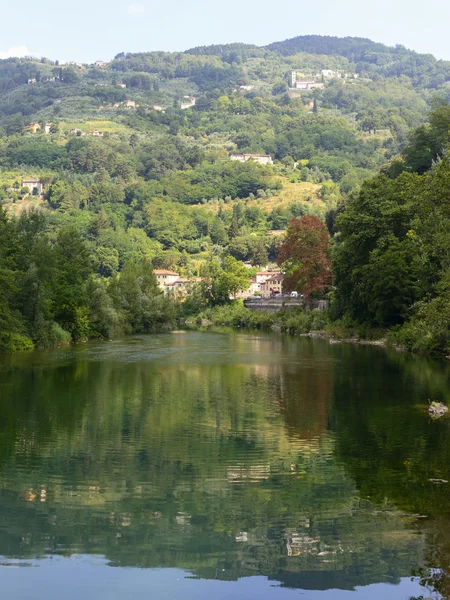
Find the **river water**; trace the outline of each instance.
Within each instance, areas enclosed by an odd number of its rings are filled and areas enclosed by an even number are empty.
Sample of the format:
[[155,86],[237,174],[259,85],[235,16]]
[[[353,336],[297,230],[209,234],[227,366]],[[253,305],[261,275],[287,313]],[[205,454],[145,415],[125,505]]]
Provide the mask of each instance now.
[[48,600],[209,599],[393,599],[446,596],[450,588],[450,419],[431,422],[426,411],[429,400],[450,401],[450,369],[448,364],[379,348],[255,333],[174,332],[0,358],[0,597],[10,600],[27,600],[32,596]]

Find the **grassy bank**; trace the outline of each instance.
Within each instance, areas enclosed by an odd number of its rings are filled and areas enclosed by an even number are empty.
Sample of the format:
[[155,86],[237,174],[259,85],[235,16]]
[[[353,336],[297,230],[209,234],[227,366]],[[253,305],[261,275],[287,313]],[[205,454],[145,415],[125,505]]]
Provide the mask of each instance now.
[[189,327],[196,327],[205,328],[213,326],[227,326],[235,328],[252,329],[271,331],[280,331],[292,334],[319,334],[339,339],[362,339],[375,340],[383,337],[384,331],[366,328],[362,326],[357,327],[343,321],[331,321],[328,311],[310,310],[299,310],[282,311],[275,313],[251,311],[244,306],[241,300],[230,304],[206,309],[195,316],[186,318],[185,325]]

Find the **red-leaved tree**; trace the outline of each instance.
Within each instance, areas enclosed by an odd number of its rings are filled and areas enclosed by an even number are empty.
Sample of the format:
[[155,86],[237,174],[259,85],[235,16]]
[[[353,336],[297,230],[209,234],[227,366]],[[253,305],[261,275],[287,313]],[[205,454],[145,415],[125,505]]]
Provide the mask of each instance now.
[[285,274],[283,287],[287,292],[296,290],[308,297],[326,291],[331,284],[332,279],[331,262],[329,256],[330,237],[326,225],[318,218],[314,216],[304,216],[290,220],[285,240],[281,247],[278,258],[278,262]]

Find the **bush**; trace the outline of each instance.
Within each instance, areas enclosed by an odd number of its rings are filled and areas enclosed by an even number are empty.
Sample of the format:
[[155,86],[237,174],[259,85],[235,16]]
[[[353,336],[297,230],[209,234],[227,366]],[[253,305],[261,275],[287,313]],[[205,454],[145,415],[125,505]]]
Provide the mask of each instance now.
[[72,338],[70,333],[63,329],[59,324],[54,322],[51,327],[52,345],[57,346],[70,344]]
[[450,354],[450,296],[438,296],[430,302],[422,307],[411,320],[403,325],[393,330],[389,336],[389,340],[393,343],[398,344],[412,351],[422,353],[436,355]]
[[265,312],[255,312],[251,311],[244,306],[242,301],[237,301],[231,304],[223,306],[218,306],[203,311],[194,318],[194,322],[199,326],[205,321],[217,326],[227,326],[232,327],[265,330],[269,331],[275,327],[281,327],[282,331],[293,334],[307,333],[311,331],[319,331],[324,330],[328,323],[328,313],[316,309],[311,311],[307,310],[283,311],[275,313]]
[[10,333],[2,332],[0,335],[0,352],[15,352],[30,351],[34,349],[33,341],[28,337],[21,334],[15,333]]

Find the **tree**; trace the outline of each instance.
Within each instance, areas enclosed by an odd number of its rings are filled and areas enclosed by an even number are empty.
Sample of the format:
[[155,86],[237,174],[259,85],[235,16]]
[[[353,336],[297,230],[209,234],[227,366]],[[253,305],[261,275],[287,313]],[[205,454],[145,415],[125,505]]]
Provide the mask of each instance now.
[[296,290],[308,297],[325,292],[331,284],[332,277],[331,264],[329,256],[329,249],[330,237],[326,225],[315,216],[304,216],[290,220],[285,240],[281,247],[278,259],[278,264],[285,273],[283,287],[288,291]]
[[208,304],[212,306],[229,303],[232,297],[235,297],[238,292],[248,288],[250,279],[248,270],[242,263],[231,256],[227,256],[222,263],[217,259],[211,259],[203,268],[201,272],[203,279],[201,284],[203,296]]
[[73,226],[68,226],[60,230],[56,242],[56,275],[54,284],[55,294],[55,318],[61,324],[63,328],[70,332],[75,340],[86,337],[88,333],[83,312],[86,305],[86,282],[92,270],[89,253],[79,231]]

